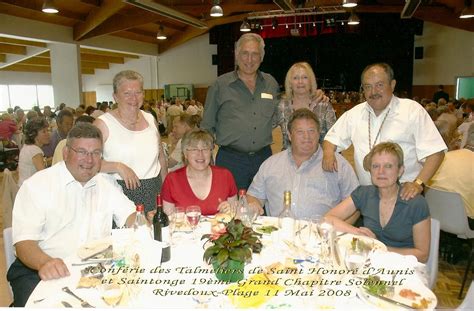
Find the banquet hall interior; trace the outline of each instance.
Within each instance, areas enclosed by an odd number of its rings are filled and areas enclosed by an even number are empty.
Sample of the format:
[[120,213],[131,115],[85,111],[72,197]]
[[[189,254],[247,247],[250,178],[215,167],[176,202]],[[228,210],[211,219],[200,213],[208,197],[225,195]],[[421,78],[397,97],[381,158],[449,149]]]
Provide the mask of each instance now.
[[[207,89],[218,76],[234,69],[234,44],[244,29],[258,33],[265,39],[265,57],[259,69],[273,75],[282,87],[289,67],[297,61],[307,61],[314,68],[318,85],[332,99],[337,118],[359,102],[360,74],[367,64],[384,60],[394,67],[397,82],[395,93],[400,97],[431,99],[440,84],[452,98],[459,99],[463,94],[459,86],[463,78],[474,79],[474,18],[459,18],[466,10],[472,13],[474,6],[471,0],[435,0],[431,1],[411,0],[254,0],[229,1],[195,0],[173,1],[134,0],[114,1],[80,0],[30,1],[0,0],[0,112],[18,105],[29,111],[34,105],[57,107],[61,102],[72,108],[82,105],[95,106],[97,102],[112,101],[112,78],[119,71],[129,69],[135,70],[144,76],[145,100],[158,102],[163,97],[190,97],[205,103]],[[438,309],[455,309],[462,301],[458,296],[469,253],[468,241],[457,240],[459,251],[453,259],[443,244],[457,239],[443,234],[440,246],[438,279],[433,291],[438,299]],[[7,307],[12,301],[6,279],[5,257],[0,255],[0,307]],[[30,104],[13,101],[12,93],[21,93],[24,85],[43,97],[35,95]],[[273,132],[273,153],[280,151],[282,144],[281,130],[277,128]],[[44,13],[45,4],[54,4],[57,13]],[[342,153],[353,166],[353,148]],[[472,278],[472,266],[463,293],[468,291]],[[3,254],[3,236],[0,231],[0,248]],[[474,91],[464,90],[472,99]],[[346,2],[358,5],[346,8]],[[214,17],[209,15],[221,12],[222,16]],[[1,185],[4,174],[2,169],[0,180]],[[167,142],[169,137],[163,136],[163,141]],[[19,178],[16,170],[12,176]],[[4,220],[0,214],[3,229]]]

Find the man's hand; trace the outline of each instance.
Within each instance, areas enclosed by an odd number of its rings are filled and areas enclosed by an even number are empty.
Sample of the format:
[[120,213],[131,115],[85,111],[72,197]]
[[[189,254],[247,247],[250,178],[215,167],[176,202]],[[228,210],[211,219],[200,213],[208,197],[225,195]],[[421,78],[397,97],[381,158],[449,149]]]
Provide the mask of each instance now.
[[140,187],[140,182],[138,177],[133,170],[126,165],[122,163],[119,162],[117,171],[122,178],[125,183],[127,189],[134,190]]
[[49,280],[61,278],[65,277],[70,275],[70,273],[62,259],[56,258],[52,258],[52,259],[43,264],[40,268],[38,272],[39,277],[40,276],[41,280]]
[[336,157],[334,152],[323,152],[322,166],[325,171],[333,172],[335,171],[337,172],[338,171],[338,167]]
[[[220,213],[228,214],[232,214],[232,210],[233,208],[230,202],[226,200],[224,201],[223,202],[220,198],[219,200],[219,204],[217,208]],[[234,204],[236,204],[235,202]]]
[[420,185],[414,182],[405,182],[402,187],[402,189],[400,195],[401,199],[405,200],[409,200],[413,198],[417,195],[421,193],[423,191],[423,187]]
[[249,202],[249,208],[254,209],[258,214],[259,215],[263,215],[264,213],[264,211],[261,205],[256,202]]

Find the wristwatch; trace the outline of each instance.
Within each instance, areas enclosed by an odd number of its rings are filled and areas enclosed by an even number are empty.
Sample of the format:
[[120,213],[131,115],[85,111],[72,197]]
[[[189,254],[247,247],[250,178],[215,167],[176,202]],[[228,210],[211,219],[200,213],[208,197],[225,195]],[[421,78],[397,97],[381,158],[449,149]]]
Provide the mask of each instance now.
[[423,181],[421,179],[417,178],[413,181],[413,182],[422,187],[423,189],[424,187],[425,186]]

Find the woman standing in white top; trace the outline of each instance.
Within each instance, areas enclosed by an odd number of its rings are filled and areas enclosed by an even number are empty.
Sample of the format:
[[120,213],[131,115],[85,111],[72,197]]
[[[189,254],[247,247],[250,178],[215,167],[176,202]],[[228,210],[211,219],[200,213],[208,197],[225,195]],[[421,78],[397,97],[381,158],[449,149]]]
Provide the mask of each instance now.
[[145,210],[149,211],[155,208],[155,201],[156,195],[161,189],[161,184],[167,173],[167,164],[161,145],[159,132],[153,116],[149,113],[140,110],[144,100],[143,83],[143,77],[137,72],[127,70],[118,73],[113,79],[114,98],[119,107],[102,115],[93,123],[103,132],[104,150],[101,172],[114,173],[118,183],[122,186],[124,193],[136,204],[145,204]]
[[19,186],[21,186],[24,181],[38,171],[44,169],[46,166],[44,159],[44,154],[41,148],[44,145],[48,144],[50,140],[49,123],[43,118],[37,117],[30,120],[25,126],[25,144],[22,148],[19,155]]

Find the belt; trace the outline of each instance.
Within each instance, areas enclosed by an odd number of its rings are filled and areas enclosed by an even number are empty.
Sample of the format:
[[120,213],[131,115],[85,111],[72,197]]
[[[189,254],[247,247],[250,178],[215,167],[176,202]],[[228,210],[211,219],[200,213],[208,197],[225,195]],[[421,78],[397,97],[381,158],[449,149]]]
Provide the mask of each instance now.
[[218,148],[228,152],[241,155],[245,155],[250,156],[259,155],[265,152],[269,148],[271,147],[267,146],[266,146],[262,148],[259,150],[250,152],[240,151],[231,147],[227,146],[221,146]]

